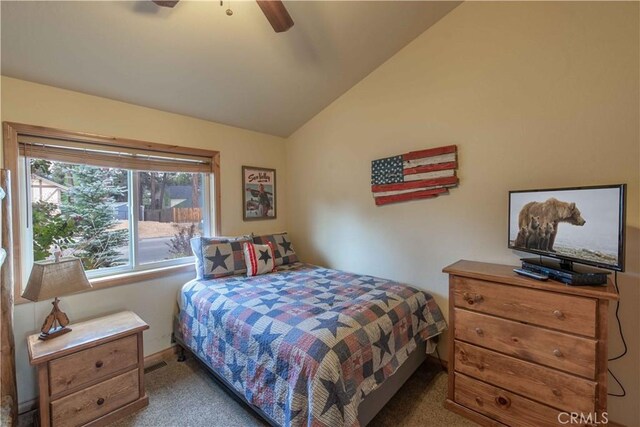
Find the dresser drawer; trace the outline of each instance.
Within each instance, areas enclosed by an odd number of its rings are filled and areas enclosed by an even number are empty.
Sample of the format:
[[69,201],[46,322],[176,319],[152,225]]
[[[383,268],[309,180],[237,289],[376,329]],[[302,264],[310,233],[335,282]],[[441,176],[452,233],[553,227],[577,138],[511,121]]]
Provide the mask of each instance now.
[[596,340],[571,335],[496,317],[456,308],[455,313],[455,339],[471,343],[525,360],[555,368],[590,379],[595,379],[596,367]]
[[497,386],[556,408],[587,413],[595,411],[595,403],[596,383],[548,368],[458,341],[455,341],[455,371]]
[[135,369],[57,400],[51,402],[51,418],[53,427],[79,426],[94,420],[138,399],[139,395],[139,370]]
[[51,394],[54,398],[58,394],[75,388],[125,369],[134,367],[138,362],[138,351],[136,334],[126,337],[56,359],[49,362],[49,379]]
[[558,418],[560,411],[517,395],[503,389],[481,382],[460,374],[455,374],[455,391],[454,398],[455,402],[507,425],[513,426],[532,427],[555,426],[559,425]]
[[516,286],[503,285],[469,278],[457,277],[453,278],[453,293],[455,306],[471,310],[495,315],[568,332],[594,337],[596,333],[596,300],[591,298],[572,296],[556,293],[530,289]]

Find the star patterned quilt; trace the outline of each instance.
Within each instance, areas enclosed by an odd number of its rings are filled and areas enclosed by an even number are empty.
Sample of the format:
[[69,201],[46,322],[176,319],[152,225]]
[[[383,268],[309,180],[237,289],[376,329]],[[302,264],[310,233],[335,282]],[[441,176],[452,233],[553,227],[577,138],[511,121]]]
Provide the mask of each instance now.
[[184,285],[179,296],[180,309],[175,333],[193,352],[250,403],[256,406],[276,424],[284,426],[358,426],[357,409],[361,401],[397,370],[421,341],[435,336],[447,327],[438,305],[429,294],[396,282],[298,263],[278,267],[278,272],[252,277],[238,275],[209,280],[194,280]]

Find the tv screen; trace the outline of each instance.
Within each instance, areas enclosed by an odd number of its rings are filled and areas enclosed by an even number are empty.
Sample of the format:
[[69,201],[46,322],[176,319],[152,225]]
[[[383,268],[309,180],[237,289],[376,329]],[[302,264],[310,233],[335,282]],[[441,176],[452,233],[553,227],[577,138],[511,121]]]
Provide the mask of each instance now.
[[592,187],[513,191],[509,192],[509,248],[603,268],[622,271],[624,267],[623,253],[624,239],[624,218],[625,184],[620,185]]

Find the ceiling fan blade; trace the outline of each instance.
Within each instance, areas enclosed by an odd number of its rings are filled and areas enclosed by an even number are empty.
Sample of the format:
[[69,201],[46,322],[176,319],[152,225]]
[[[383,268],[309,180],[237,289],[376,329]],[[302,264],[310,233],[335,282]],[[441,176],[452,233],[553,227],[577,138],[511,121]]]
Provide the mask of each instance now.
[[178,2],[180,0],[151,0],[157,5],[163,7],[173,8]]
[[294,24],[292,19],[281,0],[256,0],[262,11],[273,28],[277,33],[284,32],[291,28]]

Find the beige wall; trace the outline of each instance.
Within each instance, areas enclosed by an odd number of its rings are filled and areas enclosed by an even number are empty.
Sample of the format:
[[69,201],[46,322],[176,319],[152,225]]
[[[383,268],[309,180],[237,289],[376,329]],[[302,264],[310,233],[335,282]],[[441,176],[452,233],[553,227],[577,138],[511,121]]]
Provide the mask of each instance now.
[[[461,258],[516,264],[519,254],[506,249],[507,190],[515,189],[627,182],[629,186],[627,225],[627,272],[619,276],[622,298],[621,315],[631,353],[610,365],[627,386],[628,398],[610,398],[611,418],[631,426],[640,424],[639,316],[640,292],[640,180],[638,3],[464,3],[309,122],[284,143],[282,139],[155,110],[3,77],[1,119],[143,140],[221,150],[222,174],[222,231],[226,234],[291,229],[297,249],[305,260],[347,270],[400,280],[430,291],[446,311],[447,281],[440,268]],[[447,143],[459,145],[461,185],[446,197],[375,208],[370,191],[370,160]],[[147,355],[167,347],[171,330],[171,310],[179,287],[192,276],[186,274],[64,298],[63,305],[73,320],[125,309],[137,311],[152,327],[144,336]],[[279,219],[245,224],[241,218],[240,165],[245,164],[278,169]],[[25,336],[35,331],[50,308],[47,302],[17,306],[15,315],[20,402],[35,398],[35,382],[24,345]],[[612,324],[610,352],[615,355],[622,349],[616,328]]]
[[[142,107],[10,78],[1,77],[2,121],[11,121],[141,140],[215,150],[219,150],[221,154],[222,233],[231,235],[249,232],[271,232],[284,230],[286,222],[286,172],[284,139]],[[136,311],[151,327],[144,335],[146,355],[168,348],[170,344],[173,309],[180,286],[192,278],[193,274],[180,274],[153,281],[112,288],[63,298],[63,308],[73,320],[79,320],[125,309]],[[242,222],[241,165],[259,166],[277,169],[278,218],[274,220]],[[27,335],[36,332],[51,307],[48,302],[19,305],[15,310],[15,331],[19,401],[23,403],[36,397],[34,370],[29,367],[25,344]]]
[[[446,311],[447,279],[440,269],[461,258],[515,264],[521,254],[506,249],[507,193],[513,189],[628,183],[627,242],[627,272],[619,276],[622,298],[621,315],[630,350],[627,357],[610,365],[628,390],[627,398],[610,398],[610,417],[631,426],[639,425],[639,306],[640,300],[639,201],[640,183],[638,3],[463,3],[287,139],[289,183],[289,229],[303,259],[341,269],[400,280],[432,292]],[[445,197],[375,208],[370,189],[370,160],[446,144],[458,144],[461,185]],[[612,324],[610,354],[618,354],[622,348],[617,330]]]

